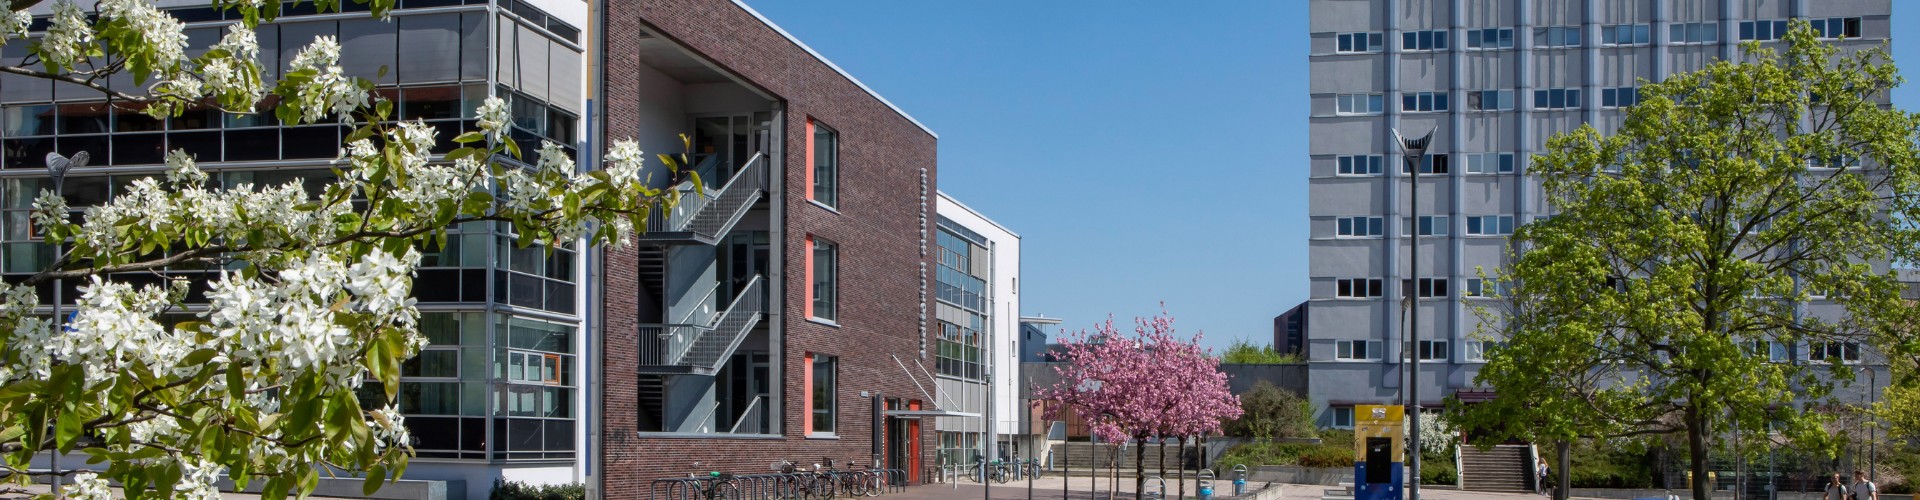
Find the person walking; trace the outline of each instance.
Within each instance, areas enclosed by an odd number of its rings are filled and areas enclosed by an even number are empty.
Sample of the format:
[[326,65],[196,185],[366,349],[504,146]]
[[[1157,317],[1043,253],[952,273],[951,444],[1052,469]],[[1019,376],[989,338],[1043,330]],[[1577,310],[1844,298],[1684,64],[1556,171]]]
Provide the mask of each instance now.
[[1537,459],[1536,470],[1536,487],[1537,493],[1544,496],[1549,494],[1549,490],[1547,481],[1550,473],[1550,469],[1544,457]]
[[1850,494],[1849,489],[1841,473],[1836,472],[1831,475],[1831,482],[1823,488],[1822,500],[1849,500]]
[[1854,482],[1852,486],[1852,500],[1879,500],[1877,486],[1871,481],[1866,478],[1866,474],[1860,470],[1853,471],[1854,478]]

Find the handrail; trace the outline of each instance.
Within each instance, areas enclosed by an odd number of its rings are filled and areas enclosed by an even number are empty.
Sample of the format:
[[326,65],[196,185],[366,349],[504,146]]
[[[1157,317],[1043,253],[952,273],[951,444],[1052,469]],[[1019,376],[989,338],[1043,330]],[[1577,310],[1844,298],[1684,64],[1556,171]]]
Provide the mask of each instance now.
[[693,432],[700,433],[711,433],[717,425],[711,427],[706,424],[716,413],[720,405],[716,402],[707,406],[707,410],[699,417],[694,421],[700,424]]
[[[721,282],[716,280],[709,284],[706,291],[702,295],[694,304],[707,304],[707,300],[713,297],[719,291]],[[700,311],[699,306],[691,309],[684,314],[674,323],[696,325],[701,324],[701,322],[690,321],[690,318],[696,313]],[[707,323],[711,322],[710,318]]]
[[687,323],[639,324],[641,365],[685,366],[698,368],[719,369],[717,365],[724,361],[724,355],[736,347],[765,308],[761,290],[764,286],[764,276],[756,275],[740,290],[727,307],[704,324]]
[[765,407],[760,404],[765,398],[765,396],[755,396],[748,404],[746,409],[741,413],[741,417],[736,422],[728,432],[736,434],[741,433],[741,426],[751,421],[755,422],[755,433],[764,433],[765,429],[758,427],[758,422]]
[[713,202],[707,204],[720,210],[715,217],[701,217],[707,214],[704,206],[701,213],[690,216],[686,230],[707,238],[717,240],[740,219],[752,202],[758,198],[765,187],[766,157],[757,152],[720,190],[716,191],[712,198]]
[[[649,214],[647,228],[649,232],[681,233],[692,231],[690,227],[709,206],[723,199],[734,201],[752,198],[751,194],[765,188],[764,169],[759,167],[765,163],[764,153],[757,153],[748,160],[745,166],[717,190],[708,188],[701,192],[693,190],[691,183],[684,182],[670,188],[683,192],[679,205],[668,211],[656,211]],[[717,160],[718,156],[709,156],[693,168],[697,170],[707,167]],[[700,236],[712,238],[717,236],[703,232]],[[739,191],[734,190],[736,185],[747,186]],[[745,195],[731,193],[750,193]]]

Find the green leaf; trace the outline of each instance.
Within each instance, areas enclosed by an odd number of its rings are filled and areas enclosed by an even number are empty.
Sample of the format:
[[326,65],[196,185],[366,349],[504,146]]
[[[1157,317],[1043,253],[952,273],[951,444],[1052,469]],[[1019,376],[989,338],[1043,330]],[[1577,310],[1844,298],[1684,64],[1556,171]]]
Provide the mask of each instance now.
[[524,159],[517,141],[509,138],[503,142],[508,153],[515,159]]
[[454,141],[461,144],[472,143],[485,140],[485,134],[481,131],[476,130],[463,133],[455,137]]
[[56,420],[55,433],[55,446],[63,453],[70,451],[74,442],[81,434],[83,424],[81,414],[70,407],[61,409]]
[[386,468],[382,465],[377,464],[368,469],[363,485],[363,494],[370,497],[381,488],[386,477]]

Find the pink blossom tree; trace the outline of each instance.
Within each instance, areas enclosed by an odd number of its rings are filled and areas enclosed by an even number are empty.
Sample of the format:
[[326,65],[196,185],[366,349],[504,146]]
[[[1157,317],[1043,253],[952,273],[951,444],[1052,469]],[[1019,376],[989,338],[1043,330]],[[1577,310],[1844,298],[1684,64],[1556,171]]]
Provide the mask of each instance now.
[[1186,436],[1218,431],[1222,422],[1241,415],[1238,399],[1228,391],[1225,374],[1218,370],[1218,361],[1198,345],[1200,335],[1182,339],[1175,334],[1173,318],[1163,313],[1152,318],[1136,318],[1134,335],[1123,335],[1108,318],[1090,336],[1084,330],[1062,343],[1062,356],[1069,364],[1055,369],[1061,378],[1055,386],[1039,390],[1038,400],[1060,403],[1047,406],[1046,418],[1055,419],[1060,411],[1072,411],[1086,423],[1090,434],[1108,442],[1138,441],[1136,468],[1136,498],[1143,496],[1145,484],[1144,445],[1148,440],[1180,435],[1183,451]]

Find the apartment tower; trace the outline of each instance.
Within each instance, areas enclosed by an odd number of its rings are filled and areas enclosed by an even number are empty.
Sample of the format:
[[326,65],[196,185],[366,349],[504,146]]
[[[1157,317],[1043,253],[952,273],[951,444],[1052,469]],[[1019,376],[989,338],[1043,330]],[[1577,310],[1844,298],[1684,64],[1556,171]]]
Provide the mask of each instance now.
[[[1353,405],[1397,403],[1405,377],[1399,360],[1416,353],[1421,359],[1420,405],[1434,409],[1448,396],[1485,397],[1472,381],[1490,345],[1474,336],[1480,322],[1472,307],[1488,292],[1478,270],[1494,270],[1507,263],[1508,237],[1516,226],[1548,214],[1537,181],[1527,176],[1531,156],[1540,152],[1548,138],[1589,123],[1605,133],[1616,129],[1638,97],[1637,85],[1738,57],[1746,40],[1771,43],[1782,36],[1790,19],[1805,19],[1827,41],[1851,49],[1885,44],[1892,31],[1890,0],[1314,0],[1310,1],[1310,294],[1305,354],[1310,364],[1310,395],[1322,426],[1350,427]],[[1411,220],[1409,174],[1392,137],[1394,129],[1415,137],[1434,129],[1434,140],[1421,167],[1419,220]],[[1832,355],[1859,358],[1858,346],[1772,346],[1783,362]],[[1402,294],[1418,292],[1421,298],[1419,339],[1403,346]],[[1420,276],[1408,276],[1409,235],[1421,233]],[[1838,306],[1817,301],[1807,306],[1808,314],[1839,314]]]

